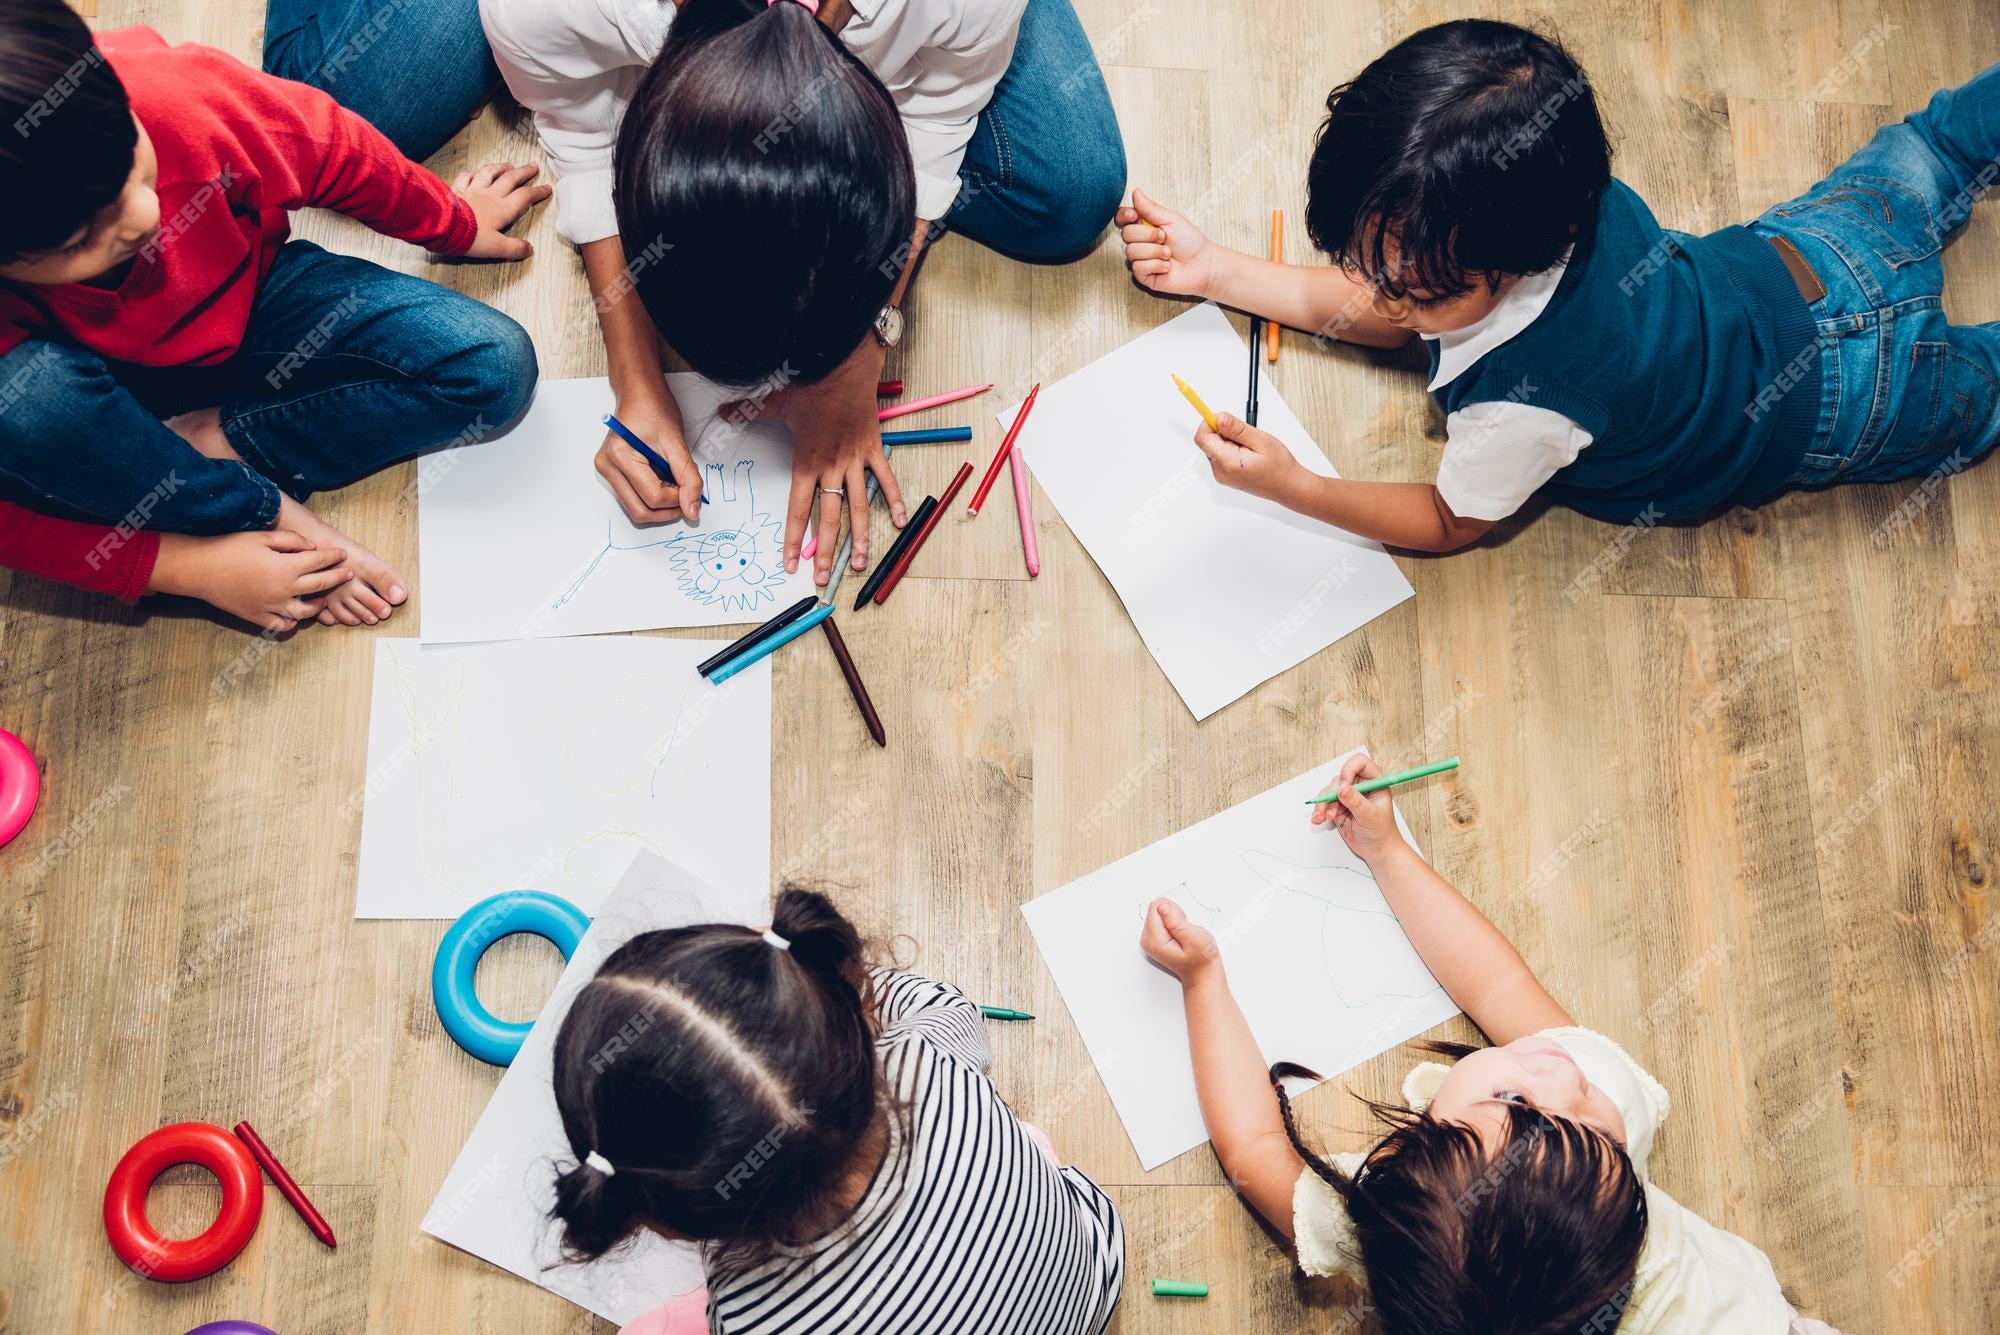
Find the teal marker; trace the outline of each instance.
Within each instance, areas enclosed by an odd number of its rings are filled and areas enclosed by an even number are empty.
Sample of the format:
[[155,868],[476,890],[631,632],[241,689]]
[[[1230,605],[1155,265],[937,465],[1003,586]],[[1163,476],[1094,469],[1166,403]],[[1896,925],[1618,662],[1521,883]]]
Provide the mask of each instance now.
[[1166,1297],[1207,1297],[1210,1289],[1205,1283],[1155,1278],[1151,1282],[1151,1292],[1153,1296]]
[[830,604],[822,604],[802,617],[714,669],[708,677],[711,684],[720,685],[738,673],[773,653],[784,645],[814,629],[831,615],[834,610]]
[[[1357,793],[1365,795],[1396,784],[1455,769],[1460,765],[1460,758],[1455,756],[1446,759],[1368,780],[1355,785]],[[1337,787],[1308,800],[1308,804],[1322,804],[1338,801],[1339,791]]]
[[1035,1018],[1031,1013],[1004,1007],[982,1004],[978,1007],[985,1018],[1009,1021],[1029,1021]]

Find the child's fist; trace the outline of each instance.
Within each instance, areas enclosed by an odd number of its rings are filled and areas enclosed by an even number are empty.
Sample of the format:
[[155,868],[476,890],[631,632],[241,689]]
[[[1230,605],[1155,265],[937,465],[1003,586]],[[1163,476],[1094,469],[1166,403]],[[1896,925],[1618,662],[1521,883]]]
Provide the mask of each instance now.
[[1357,792],[1354,785],[1383,773],[1375,760],[1362,752],[1348,758],[1331,787],[1338,792],[1337,801],[1315,805],[1311,819],[1315,825],[1331,821],[1351,850],[1367,862],[1402,838],[1395,819],[1392,801],[1388,790],[1380,789],[1365,796]]
[[244,531],[211,537],[162,532],[156,563],[146,591],[199,598],[268,632],[288,632],[323,609],[328,592],[352,578],[355,571],[344,564],[347,553],[341,548],[321,547],[290,530]]
[[1134,277],[1149,290],[1177,295],[1206,296],[1214,280],[1216,249],[1194,225],[1134,188],[1132,205],[1121,207],[1115,216],[1125,248],[1125,258]]
[[1249,425],[1229,412],[1216,413],[1216,428],[1212,432],[1204,425],[1196,430],[1194,441],[1209,459],[1215,480],[1224,485],[1290,506],[1302,481],[1311,476],[1279,439],[1269,433]]
[[523,260],[533,254],[530,242],[504,234],[530,208],[548,198],[552,192],[550,187],[529,184],[539,172],[539,165],[488,164],[459,174],[452,182],[452,189],[470,204],[478,224],[478,231],[464,258],[487,260]]
[[1146,911],[1140,944],[1148,958],[1175,976],[1185,989],[1211,970],[1220,970],[1219,946],[1211,932],[1190,922],[1181,907],[1169,898],[1154,900]]

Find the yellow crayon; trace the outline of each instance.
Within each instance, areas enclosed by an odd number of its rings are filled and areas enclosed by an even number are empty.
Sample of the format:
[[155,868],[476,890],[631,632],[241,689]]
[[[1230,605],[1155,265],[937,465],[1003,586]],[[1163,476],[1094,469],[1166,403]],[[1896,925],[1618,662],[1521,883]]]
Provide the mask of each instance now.
[[1179,390],[1200,414],[1209,430],[1214,431],[1218,430],[1216,418],[1213,413],[1189,384],[1176,374],[1171,376]]

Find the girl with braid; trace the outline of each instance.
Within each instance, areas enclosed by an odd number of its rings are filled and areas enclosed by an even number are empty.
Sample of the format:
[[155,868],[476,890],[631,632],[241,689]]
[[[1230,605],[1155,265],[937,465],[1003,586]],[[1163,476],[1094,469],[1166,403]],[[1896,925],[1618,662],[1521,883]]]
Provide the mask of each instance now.
[[555,1211],[571,1256],[593,1260],[645,1229],[700,1246],[708,1287],[625,1328],[628,1335],[710,1331],[764,1335],[793,1330],[1079,1334],[1104,1330],[1116,1305],[1125,1266],[1123,1228],[1109,1196],[1074,1168],[1060,1166],[1040,1131],[1017,1118],[994,1090],[981,1011],[952,986],[864,963],[858,932],[821,894],[784,890],[768,931],[718,923],[642,933],[613,953],[571,1006],[555,1044],[555,1098],[577,1163],[558,1173]]
[[1796,1316],[1762,1250],[1685,1209],[1647,1180],[1646,1164],[1657,1127],[1670,1110],[1667,1091],[1614,1041],[1576,1025],[1495,927],[1402,839],[1387,791],[1359,795],[1354,785],[1381,773],[1372,758],[1356,754],[1337,776],[1338,801],[1314,807],[1314,824],[1330,823],[1368,867],[1415,948],[1454,1002],[1497,1046],[1427,1043],[1455,1064],[1422,1063],[1404,1082],[1405,1107],[1370,1105],[1389,1130],[1370,1150],[1325,1159],[1306,1146],[1279,1080],[1314,1074],[1284,1062],[1268,1067],[1225,979],[1218,943],[1169,899],[1149,905],[1139,943],[1149,958],[1180,980],[1199,1099],[1216,1154],[1231,1182],[1265,1220],[1295,1243],[1300,1268],[1315,1276],[1347,1271],[1365,1285],[1386,1335],[1594,1335],[1684,1332],[1708,1335],[1834,1335],[1826,1325]]

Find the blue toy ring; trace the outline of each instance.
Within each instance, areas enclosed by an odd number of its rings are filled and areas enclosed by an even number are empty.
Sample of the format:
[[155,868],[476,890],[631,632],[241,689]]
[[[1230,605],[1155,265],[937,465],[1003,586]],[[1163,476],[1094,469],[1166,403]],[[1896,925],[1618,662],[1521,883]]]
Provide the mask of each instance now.
[[481,1004],[474,989],[477,964],[487,949],[504,936],[520,933],[538,934],[558,946],[567,962],[590,925],[589,917],[568,901],[541,891],[515,890],[490,897],[473,906],[446,931],[435,957],[432,980],[435,1005],[446,1032],[469,1054],[492,1065],[509,1066],[532,1028],[532,1022],[506,1022],[497,1018]]

